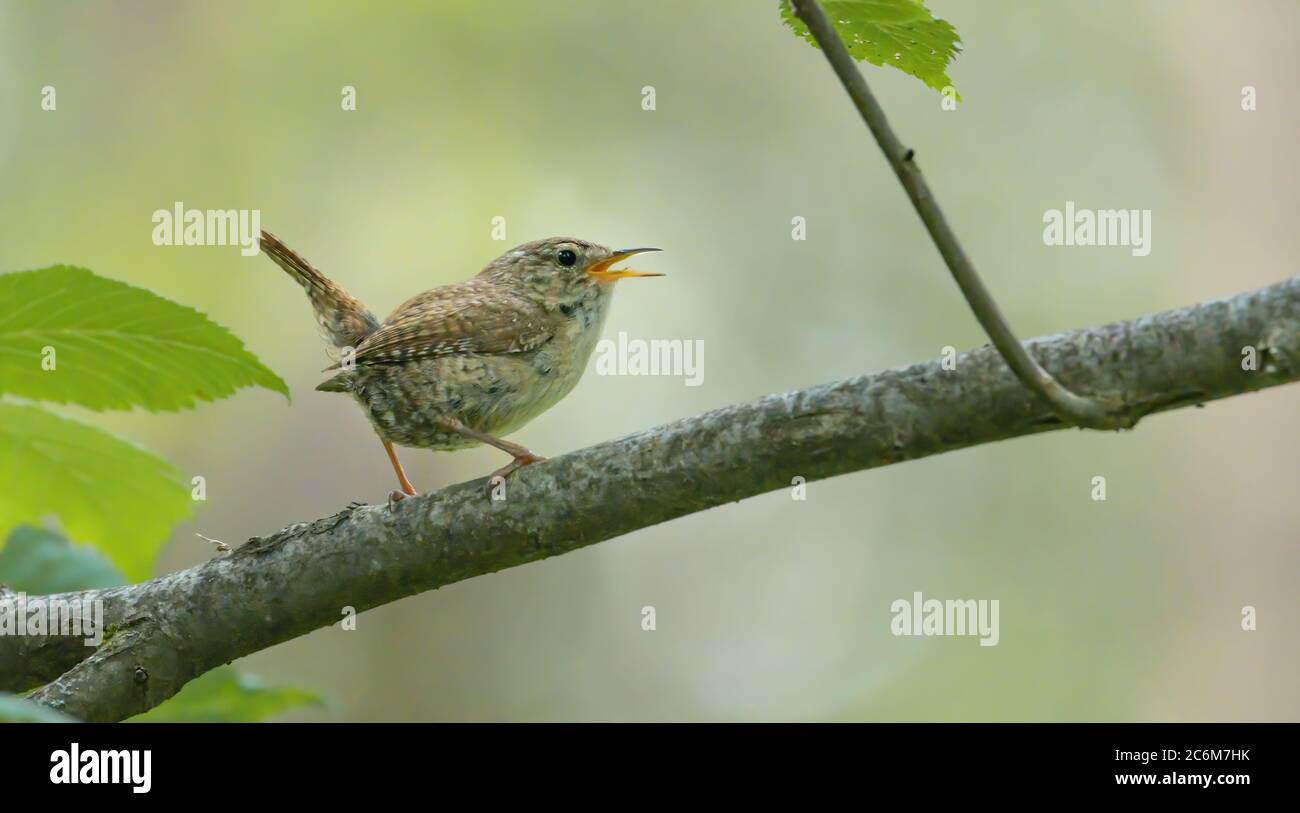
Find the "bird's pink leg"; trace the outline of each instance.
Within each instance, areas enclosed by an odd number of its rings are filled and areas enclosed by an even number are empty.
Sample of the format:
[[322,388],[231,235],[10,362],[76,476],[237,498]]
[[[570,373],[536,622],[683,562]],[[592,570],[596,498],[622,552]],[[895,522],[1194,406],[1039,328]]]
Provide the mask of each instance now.
[[414,496],[418,494],[407,478],[392,445],[389,441],[381,439],[399,481],[401,491],[394,491],[390,493],[389,498],[390,503],[399,501],[408,496]]
[[494,472],[489,479],[489,488],[496,477],[506,477],[515,471],[525,466],[543,461],[547,459],[533,453],[525,447],[487,434],[471,428],[458,421],[448,418],[444,418],[439,421],[448,429],[464,436],[495,447],[509,454],[514,458],[512,462]]

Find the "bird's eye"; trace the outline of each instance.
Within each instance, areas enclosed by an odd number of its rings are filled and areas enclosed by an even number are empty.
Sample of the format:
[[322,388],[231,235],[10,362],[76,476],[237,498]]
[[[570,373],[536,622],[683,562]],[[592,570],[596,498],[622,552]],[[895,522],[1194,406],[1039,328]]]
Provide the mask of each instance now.
[[571,267],[577,262],[577,256],[575,252],[569,249],[563,249],[557,253],[557,260],[560,265],[566,267]]

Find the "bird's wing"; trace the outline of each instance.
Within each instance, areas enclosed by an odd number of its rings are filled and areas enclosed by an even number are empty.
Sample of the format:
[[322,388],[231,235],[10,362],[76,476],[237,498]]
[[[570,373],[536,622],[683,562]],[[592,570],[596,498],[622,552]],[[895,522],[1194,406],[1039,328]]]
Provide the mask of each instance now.
[[354,360],[357,365],[380,365],[433,356],[465,354],[493,355],[530,352],[551,339],[552,332],[544,311],[535,304],[495,288],[467,283],[429,291],[406,302],[390,315],[378,330],[368,336],[357,348]]

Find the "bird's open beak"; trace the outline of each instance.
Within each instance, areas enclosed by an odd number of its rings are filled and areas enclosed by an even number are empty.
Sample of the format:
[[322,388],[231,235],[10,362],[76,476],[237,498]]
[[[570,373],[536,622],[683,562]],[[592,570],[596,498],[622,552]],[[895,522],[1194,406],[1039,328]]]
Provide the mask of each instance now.
[[587,273],[600,280],[613,280],[636,277],[651,277],[664,276],[660,273],[635,271],[628,269],[609,270],[611,266],[633,255],[661,250],[657,248],[644,247],[644,248],[621,249],[616,251],[608,258],[593,264],[587,269]]

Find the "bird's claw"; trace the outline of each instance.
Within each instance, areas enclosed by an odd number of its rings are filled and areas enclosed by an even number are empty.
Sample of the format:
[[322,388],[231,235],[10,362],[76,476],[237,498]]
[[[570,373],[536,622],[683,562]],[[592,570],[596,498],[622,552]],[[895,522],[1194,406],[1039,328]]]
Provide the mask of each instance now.
[[494,472],[488,479],[486,489],[489,497],[495,499],[497,485],[503,485],[506,479],[517,470],[526,466],[545,461],[545,457],[531,453],[515,457],[510,463]]
[[391,510],[396,503],[410,496],[417,496],[416,492],[407,493],[400,490],[392,490],[388,496],[388,506]]

